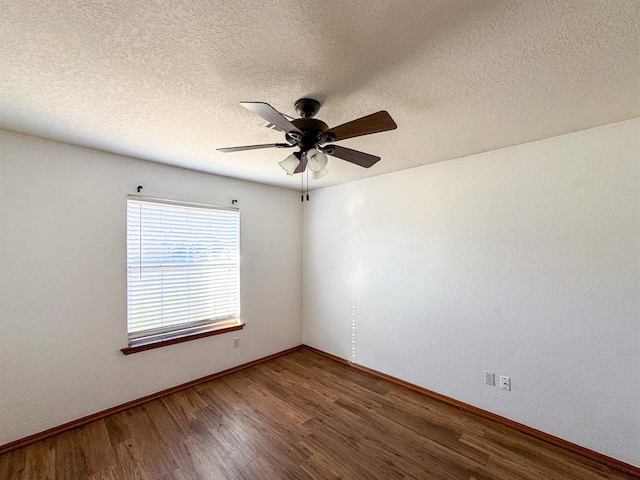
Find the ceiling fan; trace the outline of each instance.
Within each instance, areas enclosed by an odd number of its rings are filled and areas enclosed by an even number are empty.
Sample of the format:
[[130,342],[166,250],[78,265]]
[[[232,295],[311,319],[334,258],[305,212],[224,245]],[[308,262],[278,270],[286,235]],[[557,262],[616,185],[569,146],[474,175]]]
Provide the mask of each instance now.
[[351,138],[396,129],[397,125],[387,111],[382,111],[330,128],[324,121],[314,118],[321,106],[317,100],[303,97],[295,102],[294,107],[300,118],[290,120],[267,103],[261,102],[239,102],[242,106],[266,120],[268,127],[285,133],[285,143],[262,144],[216,149],[226,153],[265,148],[292,148],[297,147],[300,149],[278,164],[290,175],[303,172],[309,167],[315,180],[328,174],[326,167],[328,155],[368,168],[380,160],[380,157],[329,143]]

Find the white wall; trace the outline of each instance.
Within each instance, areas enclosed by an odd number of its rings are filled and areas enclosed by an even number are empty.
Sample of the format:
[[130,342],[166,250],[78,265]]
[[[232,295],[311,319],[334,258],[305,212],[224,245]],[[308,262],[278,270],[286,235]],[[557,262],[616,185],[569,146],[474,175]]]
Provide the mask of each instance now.
[[[316,191],[304,211],[304,342],[309,345],[533,427],[640,467],[640,142],[640,119],[633,120],[492,152],[385,175]],[[482,384],[484,369],[512,377],[512,392]]]
[[[301,245],[302,210],[298,192],[205,174],[0,131],[0,445],[109,407],[298,345],[302,340]],[[126,321],[126,194],[136,193],[136,185],[144,185],[143,195],[229,206],[232,199],[237,199],[241,212],[242,286],[242,316],[247,325],[244,330],[125,356],[119,350],[127,344]],[[232,349],[232,338],[241,337],[241,348]]]

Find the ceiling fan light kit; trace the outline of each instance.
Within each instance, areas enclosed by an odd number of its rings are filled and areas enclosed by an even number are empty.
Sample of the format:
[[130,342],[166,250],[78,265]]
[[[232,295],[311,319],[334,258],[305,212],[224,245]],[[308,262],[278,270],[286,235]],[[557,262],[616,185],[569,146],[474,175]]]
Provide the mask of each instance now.
[[294,172],[299,165],[300,164],[300,160],[295,154],[291,154],[284,160],[278,163],[281,167],[289,176],[293,176]]
[[325,168],[322,169],[317,171],[313,171],[312,174],[312,178],[316,180],[322,178],[328,174],[328,170]]
[[325,154],[314,148],[312,148],[307,152],[308,166],[309,169],[314,172],[318,172],[324,169],[328,162],[327,156]]
[[316,99],[302,98],[294,102],[294,107],[300,118],[290,120],[267,103],[261,102],[240,102],[242,106],[265,119],[271,129],[284,132],[286,143],[265,144],[223,148],[216,150],[227,153],[265,148],[300,148],[278,164],[291,176],[305,171],[308,165],[314,179],[318,179],[327,175],[327,155],[341,159],[368,169],[380,160],[380,157],[336,145],[325,145],[328,143],[395,129],[397,125],[386,111],[381,111],[332,128],[322,121],[314,118],[322,105]]

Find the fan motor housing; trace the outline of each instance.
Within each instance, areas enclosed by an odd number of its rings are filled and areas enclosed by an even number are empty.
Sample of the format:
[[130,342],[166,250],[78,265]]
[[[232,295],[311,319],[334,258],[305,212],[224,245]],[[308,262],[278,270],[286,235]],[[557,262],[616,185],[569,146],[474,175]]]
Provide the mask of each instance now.
[[294,126],[303,132],[302,138],[297,139],[292,136],[287,135],[287,140],[291,139],[304,151],[314,148],[318,145],[320,134],[328,129],[328,125],[323,121],[313,118],[301,118],[290,121]]

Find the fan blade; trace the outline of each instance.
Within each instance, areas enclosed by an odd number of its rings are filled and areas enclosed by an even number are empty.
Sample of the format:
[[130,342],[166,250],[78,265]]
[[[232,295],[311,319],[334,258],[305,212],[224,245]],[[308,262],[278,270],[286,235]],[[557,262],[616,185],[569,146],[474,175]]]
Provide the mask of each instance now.
[[379,161],[380,157],[355,150],[335,145],[328,145],[320,148],[323,152],[327,154],[355,164],[365,168],[369,168]]
[[[259,126],[263,127],[277,131],[283,131],[275,125],[267,121],[266,121]],[[290,122],[295,119],[294,118],[286,114],[279,112],[286,119]]]
[[330,141],[337,141],[360,136],[392,130],[398,127],[387,111],[381,111],[376,113],[363,117],[327,130],[321,134]]
[[244,146],[235,147],[219,148],[216,150],[225,153],[231,153],[241,151],[259,149],[275,147],[276,148],[290,148],[294,146],[289,144],[283,143],[277,143],[273,144],[263,144]]
[[241,105],[256,114],[260,116],[272,124],[276,128],[289,134],[294,133],[301,135],[304,133],[296,127],[281,114],[271,106],[269,104],[262,102],[240,102]]
[[293,173],[295,174],[304,172],[306,168],[308,160],[306,152],[302,152],[302,156],[301,156],[299,165],[297,167],[294,171]]

